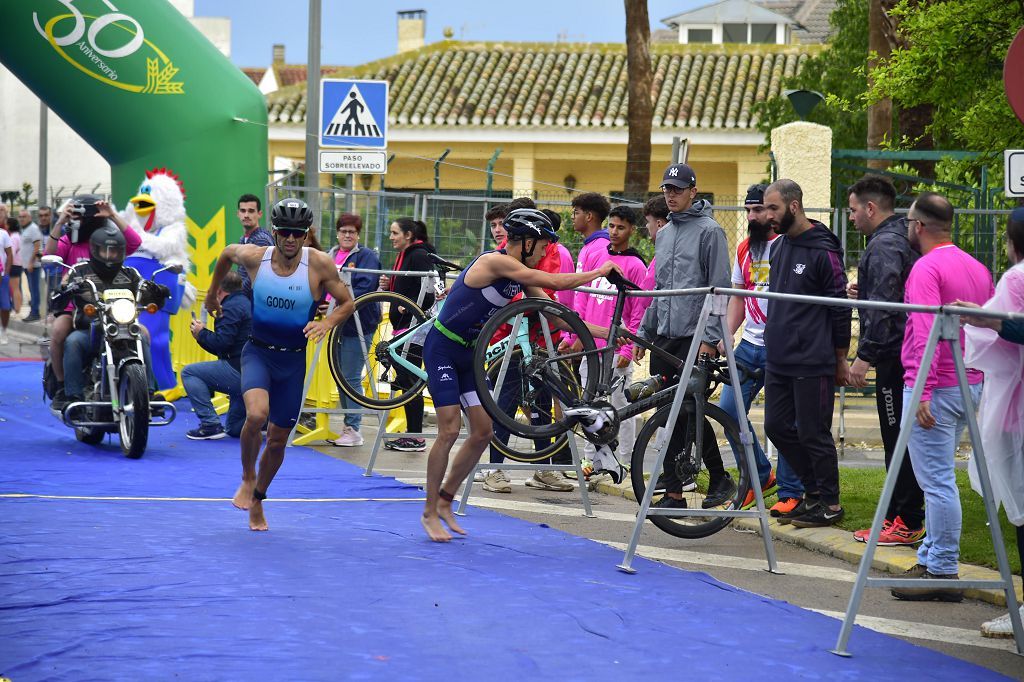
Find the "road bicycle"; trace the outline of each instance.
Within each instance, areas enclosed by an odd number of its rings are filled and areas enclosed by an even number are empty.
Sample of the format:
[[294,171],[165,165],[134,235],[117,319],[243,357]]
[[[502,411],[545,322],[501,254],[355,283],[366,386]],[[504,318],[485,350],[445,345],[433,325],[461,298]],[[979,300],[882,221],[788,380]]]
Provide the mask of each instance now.
[[[570,430],[597,446],[614,446],[621,421],[655,410],[639,432],[631,457],[630,480],[637,500],[642,499],[649,481],[643,472],[656,460],[658,431],[666,425],[679,376],[652,378],[635,401],[618,411],[611,404],[610,395],[620,387],[613,377],[613,361],[620,340],[628,340],[663,359],[681,374],[683,361],[637,336],[621,324],[627,291],[640,288],[614,272],[607,279],[617,290],[614,310],[605,346],[598,348],[590,329],[572,309],[548,299],[530,298],[509,304],[485,323],[480,338],[488,338],[505,325],[511,328],[511,335],[521,341],[523,328],[529,328],[528,343],[519,343],[513,348],[476,347],[474,359],[476,386],[482,405],[496,423],[526,438],[560,438]],[[726,362],[701,354],[694,368],[666,460],[666,469],[684,482],[684,499],[689,509],[704,509],[709,480],[707,463],[719,460],[737,473],[736,493],[718,508],[739,508],[751,484],[735,419],[707,400],[720,383],[728,381]],[[708,536],[727,526],[732,518],[720,516],[649,517],[659,529],[678,537],[694,539]],[[520,412],[528,414],[544,409],[543,396],[551,396],[560,408],[561,418],[542,423],[514,418],[498,407],[510,366],[514,369]],[[574,333],[582,345],[581,351],[558,354],[554,342],[558,329]],[[586,366],[586,372],[572,370],[574,360]]]
[[[335,327],[328,340],[328,362],[331,374],[342,392],[355,403],[371,409],[386,410],[401,407],[422,394],[426,386],[427,373],[420,365],[423,342],[436,317],[428,314],[409,298],[390,291],[377,291],[357,297],[351,319],[355,326],[363,366],[359,376],[369,378],[365,391],[362,379],[356,384],[347,379],[342,367],[342,342],[343,326]],[[509,428],[508,439],[495,437],[491,444],[504,456],[517,462],[536,463],[558,455],[567,456],[568,438],[564,432],[554,437],[526,437]],[[519,358],[534,351],[525,327],[515,337],[498,329],[483,338],[495,338],[494,343],[480,346],[488,355]],[[551,400],[534,400],[541,408],[528,411],[523,406],[508,399],[502,403],[507,411],[505,417],[516,422],[542,424],[558,420],[557,407]],[[460,271],[462,267],[434,256],[433,260],[440,274]],[[380,323],[364,329],[363,321],[380,319]],[[509,396],[517,396],[521,392],[511,392],[511,382],[505,392]],[[517,359],[513,364],[512,376],[518,363]],[[395,323],[403,326],[396,330]]]

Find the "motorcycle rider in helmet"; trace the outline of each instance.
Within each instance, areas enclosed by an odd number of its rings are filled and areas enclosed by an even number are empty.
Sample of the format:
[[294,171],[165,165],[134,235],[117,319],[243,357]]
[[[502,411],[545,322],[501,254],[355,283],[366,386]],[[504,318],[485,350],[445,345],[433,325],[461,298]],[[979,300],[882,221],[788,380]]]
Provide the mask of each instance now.
[[[76,265],[70,270],[64,287],[51,297],[51,307],[60,310],[70,301],[74,301],[73,324],[74,329],[65,340],[63,359],[64,379],[64,394],[55,397],[50,409],[61,411],[70,403],[84,399],[84,374],[90,359],[99,349],[100,335],[90,334],[90,319],[82,312],[86,304],[95,302],[92,289],[84,280],[91,280],[100,294],[106,289],[129,289],[135,294],[137,303],[144,305],[152,302],[162,306],[171,292],[166,287],[143,279],[135,269],[124,265],[127,249],[126,235],[113,223],[108,222],[103,226],[93,229],[89,238],[89,260]],[[143,358],[152,393],[155,383],[151,370],[148,335],[140,325],[143,342]]]
[[[64,205],[58,219],[51,228],[45,246],[45,254],[58,255],[68,266],[90,259],[89,237],[96,228],[112,223],[123,232],[126,242],[126,254],[131,255],[141,245],[141,237],[121,217],[110,203],[93,194],[83,194],[74,197]],[[57,397],[63,396],[63,351],[65,339],[73,328],[73,304],[62,308],[50,308],[54,315],[54,321],[50,333],[50,355],[54,375],[57,381]],[[51,298],[59,289],[55,287],[50,293]]]

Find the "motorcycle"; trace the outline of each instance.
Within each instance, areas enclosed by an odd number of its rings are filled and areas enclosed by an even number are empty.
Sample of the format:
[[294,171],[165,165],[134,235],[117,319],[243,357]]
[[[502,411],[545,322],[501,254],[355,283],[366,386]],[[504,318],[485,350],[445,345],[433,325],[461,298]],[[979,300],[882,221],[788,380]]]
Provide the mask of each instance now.
[[[90,445],[98,445],[107,433],[118,432],[123,455],[135,459],[142,457],[148,441],[149,426],[168,426],[176,417],[176,409],[172,403],[164,401],[150,401],[148,376],[144,362],[142,329],[138,321],[140,310],[156,313],[163,304],[152,303],[140,305],[131,289],[107,289],[100,292],[91,280],[83,279],[92,290],[93,303],[86,304],[82,311],[91,321],[89,332],[99,349],[86,368],[85,399],[68,404],[62,412],[51,408],[51,413],[74,430],[77,440]],[[44,371],[44,392],[52,401],[56,382],[48,359]],[[43,256],[43,263],[71,269],[58,255]],[[153,275],[166,270],[181,272],[180,266],[169,266],[156,271]]]

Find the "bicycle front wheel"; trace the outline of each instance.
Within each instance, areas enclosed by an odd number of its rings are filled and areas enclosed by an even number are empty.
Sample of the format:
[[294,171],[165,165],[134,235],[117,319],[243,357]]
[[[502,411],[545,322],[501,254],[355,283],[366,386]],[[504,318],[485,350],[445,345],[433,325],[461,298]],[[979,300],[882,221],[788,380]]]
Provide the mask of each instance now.
[[[686,432],[680,433],[682,426],[678,424],[672,440],[676,447],[670,445],[666,458],[668,469],[684,482],[683,497],[688,509],[701,509],[710,485],[706,457],[696,452],[697,444],[693,401],[688,400],[682,407],[689,415]],[[738,481],[734,495],[718,508],[738,509],[750,485],[750,481],[735,420],[716,405],[706,404],[702,439],[713,435],[712,441],[703,443],[705,451],[718,452],[725,468],[736,468]],[[660,408],[645,424],[636,440],[631,463],[631,483],[638,503],[643,497],[649,484],[657,481],[662,472],[652,470],[657,460],[657,442],[660,429],[666,425],[671,407],[670,403]],[[712,516],[690,516],[680,517],[652,516],[648,519],[658,528],[674,536],[687,539],[697,539],[712,535],[731,523],[732,517]],[[663,498],[657,492],[652,499],[652,505]],[[651,478],[645,477],[645,468]]]
[[[560,410],[548,394],[540,395],[541,387],[534,386],[522,376],[521,370],[523,354],[522,348],[513,348],[502,389],[497,400],[500,409],[521,424],[547,425],[560,420]],[[516,461],[528,463],[539,462],[563,451],[567,446],[567,437],[564,433],[553,438],[527,438],[511,432],[497,424],[491,445],[506,458]],[[501,364],[500,359],[489,364],[488,373],[491,386],[497,385]],[[573,369],[564,360],[560,369],[570,375]]]
[[[600,360],[593,337],[579,316],[566,307],[549,299],[527,298],[507,306],[490,318],[483,328],[478,339],[493,339],[501,335],[501,340],[490,345],[478,341],[474,351],[474,370],[477,392],[482,405],[495,422],[512,433],[531,439],[555,438],[573,427],[569,420],[557,419],[544,423],[517,419],[518,412],[505,411],[500,403],[505,381],[509,379],[509,368],[525,383],[519,397],[520,409],[526,414],[548,410],[542,401],[550,398],[556,404],[572,405],[587,400],[592,396],[600,374]],[[556,348],[561,336],[560,330],[566,330],[576,335],[582,344],[581,362],[587,363],[586,383],[581,384],[578,374],[567,370],[567,362],[558,360]],[[495,386],[489,383],[491,364],[499,364]],[[518,365],[512,365],[515,349],[522,351]]]
[[[391,320],[391,313],[401,311],[411,316],[410,330],[427,322],[428,316],[410,299],[392,292],[371,292],[356,299],[355,308],[350,321],[333,329],[328,340],[328,361],[332,376],[343,394],[361,406],[373,409],[390,409],[402,406],[421,394],[426,384],[426,374],[421,369],[415,373],[400,365],[393,355],[397,354],[418,366],[422,364],[421,340],[415,338],[416,334],[402,336],[405,330],[394,330]],[[349,324],[355,325],[356,334],[346,336],[342,329]],[[396,344],[395,337],[402,337]]]

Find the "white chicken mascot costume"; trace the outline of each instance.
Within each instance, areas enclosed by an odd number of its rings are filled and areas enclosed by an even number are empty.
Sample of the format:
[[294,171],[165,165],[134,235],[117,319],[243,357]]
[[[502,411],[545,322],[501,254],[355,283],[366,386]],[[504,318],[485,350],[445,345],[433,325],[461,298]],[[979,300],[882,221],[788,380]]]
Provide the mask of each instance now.
[[156,276],[156,281],[169,287],[171,295],[163,309],[154,314],[142,312],[140,320],[150,332],[154,375],[159,389],[168,389],[176,385],[170,352],[170,316],[175,314],[183,303],[190,309],[196,294],[186,278],[190,267],[187,236],[184,186],[176,174],[164,167],[146,172],[146,178],[124,212],[125,219],[141,236],[141,247],[126,260],[127,264],[137,269],[143,277],[151,278],[156,270],[170,266],[179,266],[183,269],[180,275],[168,270]]

